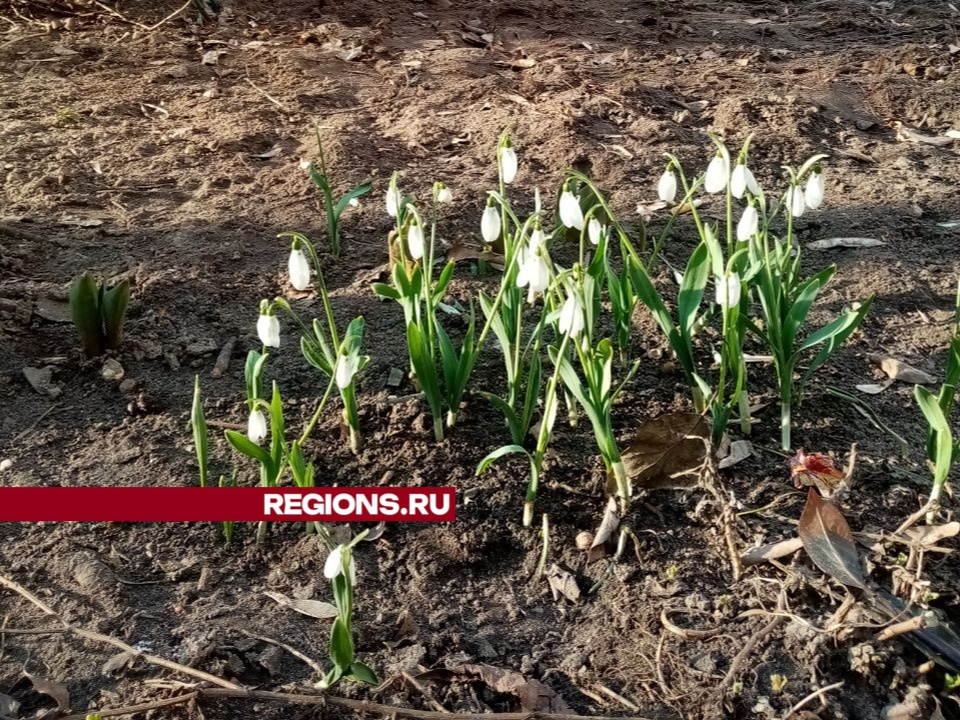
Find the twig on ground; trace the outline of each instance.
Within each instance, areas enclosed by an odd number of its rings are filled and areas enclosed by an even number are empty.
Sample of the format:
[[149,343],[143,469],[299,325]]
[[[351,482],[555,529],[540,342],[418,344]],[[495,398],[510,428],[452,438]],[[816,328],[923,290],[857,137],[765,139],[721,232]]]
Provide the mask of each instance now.
[[785,622],[787,618],[778,616],[747,640],[740,652],[734,658],[727,673],[715,691],[721,701],[728,687],[733,683],[740,668],[760,643],[780,625]]
[[172,13],[153,25],[146,25],[137,21],[131,20],[116,10],[103,3],[98,0],[92,0],[93,4],[115,17],[128,24],[149,32],[157,29],[166,23],[175,18],[188,9],[194,1],[189,0]]
[[888,640],[896,636],[916,631],[925,628],[927,624],[927,620],[925,615],[921,614],[904,621],[890,625],[877,634],[875,639],[879,642]]
[[37,428],[37,427],[43,420],[60,407],[60,403],[55,403],[43,413],[27,428],[20,433],[14,438],[13,443],[15,444]]
[[815,691],[796,704],[783,716],[783,720],[789,720],[798,711],[818,697],[822,700],[824,694],[832,690],[837,689],[843,686],[845,682],[841,681],[819,689]]
[[318,662],[289,645],[274,639],[256,634],[243,629],[238,629],[241,633],[247,636],[281,648],[310,666],[320,677],[324,676],[326,671]]
[[267,99],[269,101],[286,113],[291,113],[294,111],[291,110],[280,101],[255,84],[249,77],[249,72],[248,68],[245,72],[245,79],[248,84]]
[[218,356],[214,367],[211,372],[211,377],[215,378],[220,378],[226,371],[229,367],[234,348],[238,338],[235,336],[228,339],[222,348]]
[[[39,235],[23,228],[16,224],[0,222],[0,235],[7,236],[16,239],[24,239],[42,243],[43,238]],[[13,43],[24,39],[46,35],[48,33],[40,33],[31,35],[21,36],[4,44],[0,44],[0,50]]]
[[451,714],[448,710],[432,696],[431,692],[418,681],[415,677],[404,671],[401,674],[402,678],[422,695],[436,711],[445,715]]
[[918,511],[909,517],[904,522],[893,534],[896,535],[900,535],[926,515],[929,510],[931,510],[935,503],[928,500]]
[[205,672],[191,668],[155,655],[151,655],[110,636],[80,628],[70,624],[45,603],[32,593],[14,581],[0,575],[0,585],[5,587],[20,595],[40,609],[44,613],[60,622],[66,632],[91,641],[110,645],[139,657],[149,664],[194,677],[219,686],[226,689],[237,690],[243,690],[241,686]]
[[640,710],[640,707],[628,699],[603,685],[597,684],[597,689],[612,699],[616,701],[631,711],[636,712]]

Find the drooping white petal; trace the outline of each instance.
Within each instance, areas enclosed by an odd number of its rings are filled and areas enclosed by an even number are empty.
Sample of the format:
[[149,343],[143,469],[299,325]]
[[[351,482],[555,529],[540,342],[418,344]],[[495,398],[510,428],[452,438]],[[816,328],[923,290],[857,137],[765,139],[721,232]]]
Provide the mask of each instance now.
[[290,283],[296,290],[301,291],[305,290],[309,286],[310,280],[310,265],[304,253],[301,249],[291,250],[288,262],[288,270]]
[[804,194],[800,188],[791,185],[787,190],[784,196],[784,202],[788,210],[794,218],[798,218],[803,215],[806,208]]
[[339,545],[331,551],[326,560],[324,566],[324,576],[328,579],[333,579],[339,575],[342,571],[342,559],[343,545]]
[[501,232],[501,219],[496,207],[489,205],[485,207],[481,220],[481,232],[484,242],[491,244],[495,242],[500,236]]
[[587,225],[588,237],[593,245],[598,245],[603,231],[603,225],[597,218],[591,217]]
[[536,227],[531,234],[529,244],[531,251],[538,247],[543,246],[546,241],[546,235],[541,227]]
[[823,202],[825,187],[825,181],[822,173],[812,172],[807,181],[804,193],[805,205],[811,209],[817,209]]
[[422,259],[424,252],[424,241],[422,228],[417,224],[411,224],[408,229],[407,238],[407,245],[411,258],[416,261]]
[[739,304],[741,295],[741,281],[739,275],[734,272],[723,278],[715,278],[716,303],[726,310]]
[[566,227],[578,230],[582,230],[584,225],[584,217],[578,199],[568,190],[564,190],[561,194],[559,202],[559,211],[560,219]]
[[447,203],[451,202],[453,198],[451,190],[445,186],[439,190],[437,194],[437,203]]
[[577,293],[570,293],[562,306],[558,322],[558,329],[561,333],[568,334],[574,339],[584,330],[585,322],[583,308]]
[[730,184],[731,193],[734,197],[739,199],[743,197],[746,191],[747,181],[746,177],[747,169],[745,164],[737,164],[731,175]]
[[262,314],[258,317],[257,326],[257,330],[258,336],[262,344],[267,347],[280,347],[280,327],[278,318],[273,315]]
[[501,171],[504,183],[509,184],[513,182],[517,173],[518,167],[518,158],[515,149],[512,147],[502,147],[500,151],[500,159]]
[[705,175],[704,188],[709,194],[718,193],[726,189],[730,173],[727,160],[721,155],[715,155],[709,164]]
[[260,409],[255,409],[250,414],[248,420],[247,436],[250,441],[258,445],[267,437],[267,425],[265,417]]
[[660,201],[670,203],[674,203],[677,192],[677,178],[675,174],[672,170],[667,170],[661,176],[658,183],[658,196]]
[[395,188],[389,188],[386,194],[386,208],[387,212],[390,217],[397,217],[399,207],[401,200],[399,190]]
[[760,190],[759,185],[752,171],[747,167],[746,172],[747,190],[753,195],[759,195]]
[[759,225],[759,215],[757,210],[752,204],[745,209],[737,226],[737,240],[741,242],[748,240],[757,233]]
[[351,383],[357,371],[359,358],[355,356],[339,355],[335,368],[335,381],[339,389],[346,389]]

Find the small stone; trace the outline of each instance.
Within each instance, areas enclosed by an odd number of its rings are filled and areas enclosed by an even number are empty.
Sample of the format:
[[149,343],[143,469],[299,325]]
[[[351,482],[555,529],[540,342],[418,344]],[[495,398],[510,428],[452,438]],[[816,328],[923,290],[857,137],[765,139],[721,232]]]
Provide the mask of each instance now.
[[588,531],[581,531],[576,537],[576,545],[579,550],[589,550],[594,541],[594,534]]
[[124,379],[124,370],[122,366],[117,360],[110,358],[105,362],[101,371],[102,378],[108,381],[118,382]]
[[186,78],[189,74],[189,68],[185,65],[175,65],[167,70],[167,75],[173,78],[180,79]]
[[266,649],[257,657],[257,661],[261,666],[265,668],[271,677],[275,677],[280,674],[283,652],[281,648],[275,646],[271,646]]
[[213,587],[219,582],[220,576],[218,572],[209,566],[204,566],[201,571],[197,584],[197,590],[203,592]]
[[23,368],[23,374],[34,390],[39,393],[54,398],[60,397],[62,389],[52,382],[53,367],[48,366],[41,369],[30,367]]
[[4,472],[10,469],[13,465],[13,461],[10,458],[0,461],[0,472]]
[[138,385],[138,380],[131,378],[127,378],[121,382],[119,388],[121,393],[125,395],[130,395],[136,392]]
[[218,350],[217,342],[212,339],[207,338],[196,342],[191,343],[186,346],[186,351],[188,355],[195,356],[200,356],[212,353]]
[[46,297],[38,300],[36,304],[35,311],[38,316],[50,322],[59,323],[68,323],[72,322],[69,306],[68,302]]
[[173,353],[164,353],[164,357],[170,369],[177,372],[180,368],[180,363],[177,357]]
[[404,376],[403,371],[395,367],[391,367],[389,373],[387,381],[387,386],[393,388],[398,388],[402,383]]
[[216,88],[212,88],[205,91],[202,96],[206,99],[213,99],[219,97],[221,92]]

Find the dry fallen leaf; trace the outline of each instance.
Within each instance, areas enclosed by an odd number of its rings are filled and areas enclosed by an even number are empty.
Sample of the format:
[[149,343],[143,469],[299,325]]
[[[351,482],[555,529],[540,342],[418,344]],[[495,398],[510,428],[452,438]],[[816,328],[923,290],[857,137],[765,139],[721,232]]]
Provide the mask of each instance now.
[[615,498],[609,496],[606,509],[597,532],[594,534],[593,541],[588,550],[587,561],[589,563],[599,559],[606,555],[606,544],[612,539],[614,532],[618,529],[620,519]]
[[751,442],[746,440],[738,440],[730,443],[729,453],[718,462],[718,469],[725,469],[735,465],[753,454],[753,446]]
[[936,378],[927,373],[894,358],[873,354],[868,354],[868,360],[882,370],[889,378],[903,382],[913,384],[932,384],[936,382]]
[[455,673],[475,676],[494,691],[515,695],[519,698],[521,711],[528,713],[568,713],[571,709],[553,689],[536,679],[529,679],[515,671],[496,668],[485,664],[468,664],[452,669]]
[[812,486],[808,492],[808,499],[799,522],[798,533],[807,554],[820,570],[836,581],[846,586],[865,589],[866,583],[860,561],[850,528],[839,509],[831,502],[822,498]]
[[562,596],[574,603],[578,602],[582,593],[574,577],[571,573],[555,564],[553,564],[547,571],[546,576],[555,602]]
[[803,547],[803,542],[800,537],[796,537],[764,545],[750,550],[741,557],[741,561],[745,566],[754,565],[787,556],[795,552]]
[[702,416],[691,413],[670,413],[645,422],[622,455],[622,459],[628,475],[636,486],[645,489],[675,488],[684,489],[697,485],[699,479],[697,471],[702,465],[705,454],[705,438],[709,437],[709,425]]
[[70,707],[70,703],[69,692],[66,686],[58,682],[25,673],[23,674],[32,684],[35,690],[39,693],[47,695],[53,698],[57,704],[59,710],[65,712],[69,711]]
[[295,611],[313,618],[322,619],[331,619],[337,617],[337,612],[336,607],[332,604],[320,601],[290,598],[280,593],[271,591],[264,591],[264,594],[278,603]]
[[255,154],[251,152],[250,157],[258,159],[270,159],[278,155],[280,151],[279,147],[275,146],[269,150],[262,153]]
[[124,668],[136,657],[135,653],[128,651],[123,651],[113,656],[106,661],[102,667],[101,672],[105,675],[109,675]]
[[452,245],[447,254],[447,260],[453,260],[457,262],[474,259],[483,260],[491,264],[498,269],[503,269],[505,260],[503,256],[489,250],[466,245],[459,241],[455,241]]
[[860,391],[869,394],[878,394],[886,390],[894,383],[894,379],[889,379],[881,383],[872,384],[859,384],[854,387]]
[[906,127],[900,124],[897,130],[897,139],[900,141],[905,141],[941,147],[952,144],[954,138],[948,137],[926,135]]
[[837,247],[850,248],[861,248],[882,246],[886,244],[880,240],[872,238],[850,237],[835,237],[814,241],[806,244],[809,249],[820,250],[832,249]]

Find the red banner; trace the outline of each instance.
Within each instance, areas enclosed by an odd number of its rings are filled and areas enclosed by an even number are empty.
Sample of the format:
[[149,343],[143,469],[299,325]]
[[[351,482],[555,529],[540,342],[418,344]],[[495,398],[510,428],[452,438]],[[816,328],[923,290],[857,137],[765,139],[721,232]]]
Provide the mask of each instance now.
[[358,488],[110,487],[0,487],[0,522],[110,522],[287,521],[346,522],[354,521],[391,522],[450,522],[456,519],[455,487],[405,488]]

